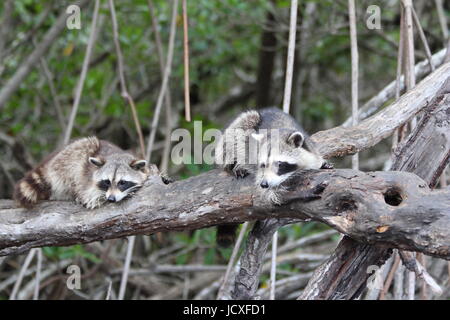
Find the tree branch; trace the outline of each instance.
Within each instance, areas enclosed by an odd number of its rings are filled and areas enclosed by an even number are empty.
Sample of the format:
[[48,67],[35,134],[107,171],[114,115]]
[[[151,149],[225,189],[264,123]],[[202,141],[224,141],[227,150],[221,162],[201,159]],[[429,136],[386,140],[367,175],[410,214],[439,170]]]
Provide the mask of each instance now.
[[[19,87],[22,82],[38,63],[40,58],[45,54],[54,41],[64,29],[66,26],[66,21],[68,14],[64,11],[58,18],[52,27],[48,31],[39,43],[39,44],[20,66],[15,73],[2,88],[0,91],[0,111],[11,96]],[[89,0],[81,0],[74,4],[77,5],[81,8],[85,7],[89,3]]]
[[[290,204],[275,207],[267,204],[264,197],[259,197],[250,179],[237,180],[225,173],[215,170],[165,186],[157,176],[150,178],[148,183],[131,200],[116,204],[109,204],[92,211],[70,202],[50,201],[41,204],[31,211],[16,208],[11,200],[0,200],[0,255],[17,254],[34,247],[71,245],[138,234],[148,234],[169,230],[173,231],[203,228],[225,223],[237,223],[274,217],[280,218],[311,219],[321,221],[357,240],[408,250],[418,251],[446,259],[450,259],[450,191],[430,191],[426,183],[413,174],[400,172],[379,172],[365,173],[353,170],[337,170],[307,171],[293,178],[285,195]],[[306,190],[317,190],[317,185],[326,187],[321,192],[321,199],[307,202],[301,200]],[[401,196],[401,205],[396,203]]]
[[[398,100],[373,116],[361,122],[356,126],[349,128],[337,127],[333,129],[319,132],[313,135],[311,139],[317,143],[319,152],[326,157],[341,156],[349,154],[353,154],[366,149],[376,144],[393,133],[395,129],[408,121],[425,107],[432,99],[440,94],[450,92],[450,63],[446,63],[436,70]],[[371,134],[367,135],[369,129]]]
[[[358,115],[359,120],[365,119],[371,116],[377,112],[383,105],[391,99],[395,98],[396,88],[396,80],[394,80],[385,87],[377,94],[373,97],[360,108]],[[417,80],[421,80],[431,72],[428,60],[424,60],[415,65],[414,72]],[[446,54],[446,50],[445,48],[434,54],[431,58],[431,62],[436,68],[444,63],[444,59]],[[350,127],[352,123],[352,117],[350,117],[341,125],[344,127]],[[405,89],[404,77],[401,77],[399,87],[400,92]]]
[[[391,254],[391,250],[384,246],[369,246],[357,242],[345,236],[336,249],[334,254],[319,268],[315,272],[308,285],[299,299],[352,299],[357,298],[365,287],[366,280],[369,276],[368,271],[370,266],[381,266]],[[394,158],[392,170],[410,170],[423,177],[428,185],[433,186],[434,180],[438,177],[449,160],[450,140],[450,123],[449,118],[450,112],[449,94],[437,97],[426,106],[426,112],[408,139],[402,142],[394,153]],[[421,210],[410,212],[414,216],[426,219],[420,215]],[[428,158],[429,154],[433,158]]]

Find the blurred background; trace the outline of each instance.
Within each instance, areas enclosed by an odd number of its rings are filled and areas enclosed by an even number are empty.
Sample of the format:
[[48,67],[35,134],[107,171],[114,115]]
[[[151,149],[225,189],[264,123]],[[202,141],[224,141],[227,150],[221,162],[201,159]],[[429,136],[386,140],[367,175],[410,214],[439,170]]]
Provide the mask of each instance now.
[[[91,32],[95,1],[87,1],[81,8],[81,29],[69,29],[62,23],[53,39],[49,34],[72,1],[3,0],[0,4],[0,91],[11,87],[11,81],[22,72],[23,76],[0,103],[0,198],[11,198],[14,183],[46,155],[62,144],[73,106]],[[192,120],[202,120],[203,130],[222,127],[234,116],[246,109],[282,105],[289,29],[290,1],[286,0],[197,0],[188,2],[190,99]],[[351,60],[347,1],[313,1],[299,0],[291,114],[311,133],[340,125],[351,116]],[[214,298],[232,250],[219,248],[215,244],[215,227],[191,232],[168,233],[136,237],[125,299],[151,299]],[[115,0],[119,40],[123,59],[124,76],[128,92],[135,104],[139,123],[145,139],[149,136],[163,77],[162,70],[168,55],[173,1],[153,0]],[[70,138],[94,135],[128,149],[139,150],[139,140],[128,101],[121,96],[121,84],[109,2],[101,0],[90,59]],[[43,248],[39,299],[104,299],[107,292],[117,298],[127,245],[126,238],[83,245]],[[399,0],[359,0],[356,5],[359,59],[359,100],[361,106],[396,78],[400,12]],[[321,224],[312,222],[283,227],[279,233],[278,279],[280,283],[277,299],[296,299],[312,272],[335,248],[340,235]],[[174,24],[176,29],[171,73],[156,132],[151,161],[175,179],[184,179],[211,169],[208,165],[175,165],[171,163],[169,133],[177,127],[193,131],[193,122],[186,121],[184,114],[183,20],[180,1]],[[432,54],[444,48],[446,42],[435,1],[413,1]],[[0,300],[11,297],[24,256],[0,258]],[[360,154],[360,170],[382,170],[390,155],[391,139],[387,139],[375,147]],[[33,298],[35,265],[33,260],[15,292],[18,298]],[[82,268],[82,289],[70,291],[66,285],[66,267],[75,263]],[[381,29],[369,30],[366,25],[369,5],[377,5],[381,10]],[[436,279],[449,282],[445,262],[436,260],[432,267]],[[264,297],[267,293],[269,264],[264,267],[260,293]],[[426,55],[416,32],[416,62],[424,60]],[[350,167],[350,158],[334,159],[336,167]],[[450,1],[442,1],[444,18],[450,20]],[[291,245],[305,237],[310,240],[299,246]],[[39,54],[39,47],[48,41],[48,48]]]

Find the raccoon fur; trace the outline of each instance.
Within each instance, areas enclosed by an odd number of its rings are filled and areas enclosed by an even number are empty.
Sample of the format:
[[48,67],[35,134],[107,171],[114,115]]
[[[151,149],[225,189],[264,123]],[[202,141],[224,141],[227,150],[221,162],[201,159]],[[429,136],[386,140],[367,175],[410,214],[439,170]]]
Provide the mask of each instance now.
[[[215,162],[224,169],[239,178],[252,173],[255,177],[255,181],[262,194],[274,204],[282,204],[278,193],[282,188],[282,183],[298,170],[303,169],[323,169],[332,167],[318,154],[304,129],[288,114],[277,108],[267,108],[259,110],[252,110],[241,113],[230,123],[217,143],[215,151]],[[219,245],[223,238],[228,244],[230,241],[230,225],[218,228],[217,238]]]
[[21,207],[30,208],[42,200],[73,200],[91,209],[101,206],[104,202],[118,202],[130,196],[141,187],[150,174],[155,172],[154,165],[150,168],[145,160],[140,159],[109,142],[93,137],[89,137],[76,140],[50,155],[34,169],[29,172],[15,185],[14,198]]

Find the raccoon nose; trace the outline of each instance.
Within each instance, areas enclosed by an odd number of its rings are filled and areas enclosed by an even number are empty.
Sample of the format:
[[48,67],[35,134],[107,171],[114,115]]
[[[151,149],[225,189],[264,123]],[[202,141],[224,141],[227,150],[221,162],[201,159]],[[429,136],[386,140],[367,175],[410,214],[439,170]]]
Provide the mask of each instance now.
[[115,196],[111,195],[107,198],[108,203],[109,202],[116,202],[116,200]]
[[261,188],[268,188],[269,186],[267,181],[265,180],[263,180],[260,185]]

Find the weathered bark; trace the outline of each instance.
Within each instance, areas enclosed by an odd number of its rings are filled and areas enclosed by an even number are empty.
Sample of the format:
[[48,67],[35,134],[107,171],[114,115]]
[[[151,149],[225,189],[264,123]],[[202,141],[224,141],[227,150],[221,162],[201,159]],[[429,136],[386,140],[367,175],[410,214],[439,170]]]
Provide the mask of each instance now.
[[[394,153],[393,170],[401,170],[413,172],[424,178],[428,185],[433,186],[449,161],[450,139],[450,94],[444,94],[437,97],[427,106],[426,111],[414,131],[407,140],[398,146]],[[316,270],[307,287],[298,299],[353,299],[358,297],[364,288],[368,277],[371,275],[367,273],[369,266],[381,266],[391,254],[390,250],[380,246],[369,246],[359,243],[345,236],[332,256],[321,267]],[[411,216],[426,220],[420,210],[411,212]],[[416,233],[420,233],[421,229],[417,229]],[[427,205],[424,202],[421,206]]]
[[[358,113],[358,119],[359,121],[367,118],[374,114],[387,102],[395,97],[396,87],[396,82],[395,80],[390,83],[361,107]],[[416,65],[414,70],[415,76],[418,81],[422,79],[431,72],[428,60],[423,60]],[[446,62],[444,58],[445,58],[446,49],[444,48],[438,52],[433,55],[431,61],[435,68],[439,67],[441,65]],[[344,127],[350,127],[352,122],[351,116],[341,125]],[[400,84],[400,91],[403,91],[405,87],[404,78],[405,77],[401,77]]]
[[[43,203],[32,210],[17,209],[10,200],[0,201],[0,255],[19,253],[34,247],[70,245],[139,234],[149,234],[157,232],[196,229],[227,223],[237,223],[268,218],[312,219],[323,222],[354,239],[402,249],[418,251],[450,260],[450,195],[449,191],[430,191],[425,182],[413,174],[400,172],[379,172],[363,173],[352,169],[303,171],[288,181],[285,197],[289,203],[282,206],[269,206],[265,199],[257,194],[258,190],[247,178],[239,181],[219,171],[213,170],[204,174],[168,185],[163,185],[158,178],[152,178],[147,185],[130,200],[119,204],[110,204],[94,210],[88,210],[78,205],[67,202],[51,201]],[[315,200],[304,202],[305,194],[312,191],[317,195]]]
[[[450,153],[450,94],[446,94],[437,96],[427,109],[413,134],[394,151],[395,159],[392,165],[392,170],[400,170],[414,173],[428,182],[430,186],[434,187],[442,172],[449,161]],[[441,165],[435,170],[430,170],[431,163],[435,163]],[[423,145],[428,146],[425,150],[421,151]]]
[[[262,257],[266,251],[270,242],[270,237],[274,231],[273,224],[256,225],[257,232],[251,234],[248,240],[249,244],[240,259],[242,271],[237,275],[233,295],[234,299],[247,299],[254,296],[259,282],[260,271],[260,267],[257,261],[262,259]],[[379,113],[367,121],[371,125],[365,126],[363,134],[353,127],[347,131],[348,137],[350,141],[356,140],[362,137],[361,142],[364,147],[370,145],[381,138],[377,137],[381,130],[373,124],[380,124],[386,121],[385,115]],[[336,131],[341,128],[337,128],[317,133],[311,138],[320,140],[319,145],[324,147],[321,151],[325,158],[337,153],[330,148],[333,143],[328,143],[335,135],[341,139],[346,138],[344,134],[338,135]],[[403,109],[395,111],[402,116],[389,119],[393,127],[397,126],[407,118],[402,111],[405,107],[414,103],[409,97],[399,105],[395,103],[387,108],[388,113],[393,112],[398,107]],[[386,249],[369,246],[361,247],[360,257],[366,256],[374,256],[377,263],[381,263],[380,257],[383,256]],[[448,91],[448,82],[447,75],[441,74],[440,76],[432,79],[426,79],[427,83],[435,83],[439,93]],[[314,275],[317,276],[311,280],[311,284],[319,278],[322,278],[324,283],[328,285],[328,281],[338,280],[333,278],[333,272],[325,275],[320,272],[327,268],[324,268]],[[339,246],[339,256],[348,256],[353,251],[353,247],[358,247],[355,241],[347,254],[345,246]],[[352,151],[345,143],[340,145],[338,150],[344,154]],[[309,293],[309,298],[314,296],[313,287],[308,287],[305,291],[305,299]],[[346,287],[349,284],[344,280],[337,289]],[[361,268],[362,266],[355,263],[353,268],[357,269],[366,270],[367,268]],[[421,111],[427,104],[419,105],[419,104],[414,107]],[[361,289],[357,286],[356,291],[346,296],[351,297]],[[328,264],[335,264],[335,259],[329,259]],[[351,279],[351,275],[352,269],[348,269],[349,274],[348,279]],[[364,259],[356,260],[361,263],[369,261]],[[426,101],[430,100],[435,96],[427,96]],[[326,293],[319,294],[321,299],[325,297]],[[340,299],[339,291],[334,291],[337,293],[336,297]],[[444,81],[444,85],[440,85],[440,81]],[[416,91],[418,95],[422,91]],[[347,242],[353,242],[349,238]]]
[[235,300],[245,300],[252,299],[259,286],[259,275],[260,275],[263,263],[263,258],[269,245],[272,241],[274,233],[283,225],[282,219],[268,219],[256,222],[247,240],[245,251],[240,259],[241,262],[238,274],[236,276],[234,289],[232,293],[232,298]]
[[[376,265],[383,264],[389,257],[392,251],[384,247],[362,244],[348,237],[344,237],[338,245],[335,251],[328,260],[315,270],[302,295],[299,299],[304,300],[322,300],[326,299],[335,300],[340,300],[355,299],[361,294],[364,287],[361,283],[361,277],[353,276],[360,274],[362,269],[367,275],[367,256],[377,256]],[[367,277],[365,277],[363,284],[365,284]],[[340,281],[335,281],[337,277]]]
[[[405,94],[398,100],[372,117],[361,122],[356,126],[349,128],[338,127],[331,130],[322,131],[315,134],[310,138],[317,143],[319,152],[327,157],[340,156],[357,153],[370,147],[392,134],[396,128],[405,123],[418,113],[433,99],[440,94],[450,92],[450,63],[446,63],[419,83],[414,89]],[[370,129],[371,135],[366,134]]]

